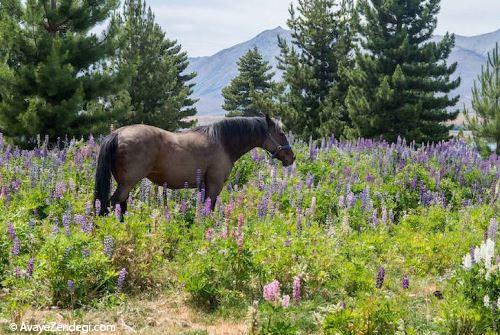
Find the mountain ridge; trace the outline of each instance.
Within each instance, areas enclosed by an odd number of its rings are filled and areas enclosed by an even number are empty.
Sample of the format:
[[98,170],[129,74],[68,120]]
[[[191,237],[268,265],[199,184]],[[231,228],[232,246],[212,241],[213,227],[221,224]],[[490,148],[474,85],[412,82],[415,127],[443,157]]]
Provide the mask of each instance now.
[[[211,115],[222,115],[226,113],[221,107],[223,100],[221,93],[223,87],[227,86],[231,80],[238,74],[236,61],[252,47],[257,47],[264,57],[272,65],[276,80],[281,78],[281,72],[276,68],[279,51],[277,41],[278,35],[291,43],[292,38],[290,31],[279,26],[273,29],[264,30],[251,39],[222,50],[210,56],[205,56],[189,58],[190,64],[186,70],[188,72],[197,72],[197,77],[192,81],[195,83],[193,97],[199,99],[197,103],[198,115],[202,116]],[[448,59],[449,63],[455,62],[459,63],[454,78],[459,75],[462,79],[460,87],[451,93],[462,95],[456,107],[470,106],[471,96],[471,90],[474,80],[480,74],[481,66],[487,62],[487,53],[493,49],[496,42],[500,42],[500,28],[498,30],[480,35],[470,36],[455,35],[456,43],[454,48]],[[437,35],[431,40],[439,41],[443,36]]]

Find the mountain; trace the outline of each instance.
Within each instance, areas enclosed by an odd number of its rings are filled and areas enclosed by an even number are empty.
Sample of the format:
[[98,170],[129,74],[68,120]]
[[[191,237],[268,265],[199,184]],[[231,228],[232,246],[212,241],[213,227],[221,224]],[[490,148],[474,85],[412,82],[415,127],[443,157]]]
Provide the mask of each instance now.
[[238,59],[246,53],[251,48],[257,47],[265,59],[275,68],[277,64],[276,58],[279,54],[279,48],[277,44],[278,35],[290,42],[291,40],[290,32],[280,27],[272,30],[266,30],[250,40],[221,51],[209,57],[202,57],[190,58],[190,64],[186,71],[193,71],[198,74],[194,81],[196,84],[194,88],[194,97],[199,99],[197,106],[199,115],[223,115],[225,112],[221,107],[223,100],[221,93],[222,88],[226,86],[238,74],[237,65]]
[[[275,78],[279,80],[281,73],[276,69],[277,59],[280,51],[277,42],[278,36],[291,42],[291,32],[280,27],[270,30],[264,31],[252,39],[221,51],[211,56],[190,58],[190,65],[186,71],[194,71],[199,75],[195,78],[194,97],[199,99],[197,106],[199,115],[222,115],[226,112],[221,108],[223,101],[221,94],[222,88],[228,85],[231,80],[238,74],[237,67],[237,60],[253,47],[257,47],[264,57],[275,69]],[[462,95],[457,107],[462,108],[463,105],[470,106],[471,90],[474,81],[480,72],[481,66],[487,62],[487,53],[495,47],[495,43],[500,42],[500,29],[494,32],[470,37],[456,35],[456,45],[449,58],[449,62],[458,62],[457,70],[455,76],[459,75],[462,79],[461,86],[453,93]],[[434,40],[439,41],[443,36],[435,36]]]

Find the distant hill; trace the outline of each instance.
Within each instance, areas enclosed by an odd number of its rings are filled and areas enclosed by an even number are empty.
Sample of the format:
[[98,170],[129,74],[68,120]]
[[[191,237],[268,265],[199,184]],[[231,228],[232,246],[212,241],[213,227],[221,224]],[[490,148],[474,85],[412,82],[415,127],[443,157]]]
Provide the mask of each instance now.
[[[223,100],[220,92],[237,74],[237,60],[251,48],[257,47],[274,68],[276,68],[276,57],[280,54],[276,39],[280,36],[288,41],[292,41],[290,32],[280,27],[270,30],[264,31],[252,39],[221,51],[211,56],[190,58],[190,65],[186,71],[196,71],[198,75],[195,80],[194,96],[199,99],[197,106],[199,115],[221,115],[225,113],[221,107]],[[482,65],[487,61],[487,53],[493,49],[496,42],[500,42],[500,29],[494,32],[470,37],[456,35],[456,46],[449,58],[449,62],[458,62],[456,74],[461,76],[462,83],[455,93],[460,94],[461,98],[458,107],[465,105],[470,106],[471,90],[474,80],[480,72]],[[277,79],[282,75],[275,69]],[[435,36],[434,40],[440,40],[442,36]]]

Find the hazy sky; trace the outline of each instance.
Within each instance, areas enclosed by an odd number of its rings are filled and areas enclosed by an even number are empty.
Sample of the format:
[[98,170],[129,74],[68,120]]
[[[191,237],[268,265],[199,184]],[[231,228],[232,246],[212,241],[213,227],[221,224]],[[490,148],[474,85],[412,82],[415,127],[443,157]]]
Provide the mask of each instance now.
[[[188,52],[190,56],[206,56],[249,39],[264,30],[274,28],[278,26],[286,27],[286,20],[289,16],[288,9],[291,0],[145,0],[152,7],[158,21],[166,31],[169,38],[177,39]],[[500,0],[442,0],[437,31],[438,35],[448,31],[467,36],[490,32],[500,28]]]

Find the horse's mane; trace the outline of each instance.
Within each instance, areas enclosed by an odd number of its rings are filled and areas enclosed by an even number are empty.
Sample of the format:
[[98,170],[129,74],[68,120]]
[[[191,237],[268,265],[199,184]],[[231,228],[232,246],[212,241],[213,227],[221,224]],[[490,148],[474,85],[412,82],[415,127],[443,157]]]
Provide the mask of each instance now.
[[266,137],[269,130],[265,117],[232,117],[217,122],[210,125],[196,127],[192,131],[205,134],[211,139],[222,143],[228,153],[232,155],[236,154],[241,150],[253,143],[260,141]]

